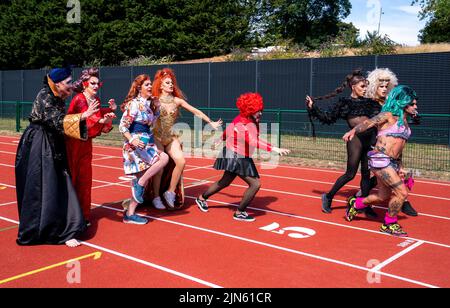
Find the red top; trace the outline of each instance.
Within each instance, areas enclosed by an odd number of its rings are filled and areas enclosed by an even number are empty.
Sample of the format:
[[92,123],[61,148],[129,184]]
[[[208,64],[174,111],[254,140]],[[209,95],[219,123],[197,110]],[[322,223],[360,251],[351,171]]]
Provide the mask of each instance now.
[[252,120],[248,118],[243,117],[239,114],[226,129],[223,133],[222,140],[226,141],[226,148],[246,157],[251,157],[253,154],[256,148],[264,150],[270,152],[272,151],[272,145],[263,140],[259,139],[259,125]]
[[[105,114],[112,112],[111,108],[100,108],[100,110],[86,119],[86,122],[88,130],[88,138],[94,138],[101,135],[102,132],[107,133],[112,130],[112,122],[106,123],[108,124],[103,124],[99,123],[99,120],[102,119]],[[72,100],[69,107],[67,114],[72,114],[83,113],[88,109],[88,105],[86,97],[83,93],[78,93]],[[98,97],[95,97],[97,102],[100,104],[100,101]]]

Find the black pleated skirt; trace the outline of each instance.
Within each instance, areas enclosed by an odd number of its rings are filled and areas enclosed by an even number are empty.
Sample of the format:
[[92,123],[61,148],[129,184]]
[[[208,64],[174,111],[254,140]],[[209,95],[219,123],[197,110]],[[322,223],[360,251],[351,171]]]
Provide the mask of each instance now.
[[259,174],[253,160],[251,157],[246,157],[225,148],[224,148],[220,156],[216,160],[214,164],[213,168],[217,170],[223,170],[231,172],[239,175],[245,177],[249,176],[259,178]]

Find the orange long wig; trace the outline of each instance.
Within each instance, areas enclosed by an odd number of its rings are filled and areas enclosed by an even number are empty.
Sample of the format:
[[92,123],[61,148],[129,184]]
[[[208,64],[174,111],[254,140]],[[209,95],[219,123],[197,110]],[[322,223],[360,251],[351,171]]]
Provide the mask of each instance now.
[[152,87],[152,95],[159,98],[160,97],[162,92],[161,87],[162,83],[164,79],[170,77],[173,83],[173,91],[172,96],[180,98],[185,99],[185,96],[178,86],[177,80],[175,74],[172,69],[168,68],[164,68],[160,70],[158,70],[155,74],[155,75]]

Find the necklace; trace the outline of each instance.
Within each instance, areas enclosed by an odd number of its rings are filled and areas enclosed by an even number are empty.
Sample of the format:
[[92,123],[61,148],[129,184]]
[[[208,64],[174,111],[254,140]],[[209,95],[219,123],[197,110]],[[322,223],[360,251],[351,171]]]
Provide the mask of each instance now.
[[96,98],[94,97],[90,97],[85,93],[83,93],[87,100],[88,104],[89,105],[90,105],[96,101]]
[[170,95],[166,95],[168,96],[162,96],[159,98],[160,102],[164,103],[165,104],[169,104],[173,102],[174,100],[174,96]]

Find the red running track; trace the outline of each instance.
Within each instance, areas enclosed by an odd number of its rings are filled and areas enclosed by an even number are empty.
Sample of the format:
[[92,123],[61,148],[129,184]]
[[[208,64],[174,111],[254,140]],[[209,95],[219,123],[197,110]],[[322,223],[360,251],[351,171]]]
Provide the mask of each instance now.
[[[419,179],[409,199],[420,214],[417,218],[400,215],[400,222],[411,238],[398,238],[377,232],[382,220],[374,221],[361,217],[350,223],[344,220],[346,198],[356,190],[359,182],[358,177],[350,183],[335,197],[333,214],[327,215],[320,212],[320,193],[327,191],[341,172],[332,170],[286,166],[267,169],[265,164],[258,166],[261,174],[262,188],[247,211],[257,218],[253,223],[237,222],[231,217],[246,187],[240,180],[211,198],[209,213],[203,213],[197,209],[193,198],[206,189],[210,182],[220,178],[221,173],[211,168],[213,159],[188,158],[184,175],[187,199],[185,208],[176,212],[159,211],[152,208],[140,208],[139,213],[151,218],[149,224],[141,226],[123,224],[120,201],[130,197],[129,181],[120,178],[123,174],[120,148],[96,146],[94,150],[93,175],[93,224],[84,238],[84,245],[74,249],[58,246],[19,247],[15,243],[18,220],[15,195],[14,166],[17,138],[0,137],[0,242],[2,246],[0,253],[0,287],[163,287],[192,288],[215,287],[237,288],[320,287],[449,287],[450,251],[450,183]],[[68,260],[79,258],[80,283],[69,283],[73,263],[66,265]],[[375,209],[382,218],[385,210],[380,207]],[[91,255],[96,252],[103,253],[97,260]]]

